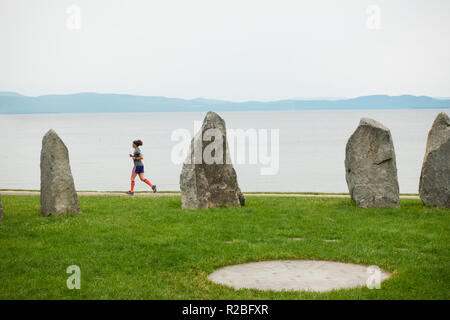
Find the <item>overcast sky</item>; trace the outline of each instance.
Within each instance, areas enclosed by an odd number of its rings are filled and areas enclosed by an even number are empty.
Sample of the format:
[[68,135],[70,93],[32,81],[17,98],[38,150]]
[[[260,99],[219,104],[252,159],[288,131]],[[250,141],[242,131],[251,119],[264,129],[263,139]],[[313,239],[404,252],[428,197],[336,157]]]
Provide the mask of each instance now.
[[[0,91],[14,91],[28,95],[83,92],[125,93],[185,98],[203,97],[239,101],[323,97],[350,97],[372,94],[408,94],[450,97],[450,0],[344,0],[340,1],[332,0],[144,0],[140,1],[80,0],[67,1],[63,0],[0,0]],[[76,9],[67,11],[70,4],[80,8],[80,28],[77,29]],[[369,5],[378,5],[380,15],[378,20],[376,10]]]

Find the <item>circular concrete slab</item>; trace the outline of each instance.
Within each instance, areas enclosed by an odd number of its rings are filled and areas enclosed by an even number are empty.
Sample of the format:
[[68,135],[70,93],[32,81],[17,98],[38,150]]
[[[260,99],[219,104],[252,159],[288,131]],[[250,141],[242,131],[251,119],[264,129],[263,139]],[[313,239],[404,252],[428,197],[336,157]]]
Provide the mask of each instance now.
[[280,260],[278,261],[269,261],[244,264],[224,267],[214,272],[208,277],[211,281],[238,289],[248,288],[248,289],[271,290],[279,291],[284,290],[310,291],[323,292],[335,289],[342,289],[366,286],[367,279],[383,281],[391,276],[377,267],[369,267],[360,265],[326,261],[294,260]]

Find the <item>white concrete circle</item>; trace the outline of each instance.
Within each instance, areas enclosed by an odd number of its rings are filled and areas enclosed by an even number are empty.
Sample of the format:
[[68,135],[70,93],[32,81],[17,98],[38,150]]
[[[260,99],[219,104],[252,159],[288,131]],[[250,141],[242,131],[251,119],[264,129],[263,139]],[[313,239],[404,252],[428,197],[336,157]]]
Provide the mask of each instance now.
[[274,291],[289,290],[323,292],[335,289],[345,289],[366,286],[368,282],[372,285],[380,283],[391,276],[375,266],[367,266],[337,262],[323,261],[299,260],[279,260],[275,261],[268,261],[229,266],[216,270],[208,277],[211,281],[238,289],[243,289],[276,290]]

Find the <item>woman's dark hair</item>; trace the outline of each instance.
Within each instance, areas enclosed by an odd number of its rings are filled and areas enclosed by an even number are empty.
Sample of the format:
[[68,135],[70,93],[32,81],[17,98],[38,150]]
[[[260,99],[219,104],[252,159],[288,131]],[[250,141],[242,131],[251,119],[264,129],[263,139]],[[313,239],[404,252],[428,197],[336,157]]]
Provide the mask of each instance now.
[[143,144],[142,140],[134,140],[133,143],[134,145],[138,146],[138,147],[143,145]]

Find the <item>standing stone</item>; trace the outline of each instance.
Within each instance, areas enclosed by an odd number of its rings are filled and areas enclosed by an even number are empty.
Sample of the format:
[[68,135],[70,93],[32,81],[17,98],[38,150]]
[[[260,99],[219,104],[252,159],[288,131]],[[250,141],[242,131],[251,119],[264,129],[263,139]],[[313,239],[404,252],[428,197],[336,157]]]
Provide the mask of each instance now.
[[81,212],[70,167],[68,149],[55,131],[49,130],[44,136],[42,141],[41,158],[40,169],[41,167],[41,190],[40,194],[41,206],[41,214],[44,216],[57,215],[69,213],[80,214]]
[[246,201],[238,185],[236,173],[231,162],[229,154],[225,122],[220,116],[213,112],[209,111],[205,118],[201,128],[192,140],[189,153],[184,163],[180,177],[180,184],[182,204],[182,209],[195,209],[210,208],[224,206],[243,206]]
[[390,130],[374,120],[366,118],[362,118],[358,127],[348,141],[346,147],[346,157],[345,161],[346,179],[351,197],[357,205],[364,208],[381,207],[399,207],[399,187],[397,177],[396,158]]
[[3,210],[2,206],[1,195],[0,196],[0,223],[3,219]]
[[419,185],[419,195],[425,205],[450,208],[450,120],[447,114],[442,111],[436,118],[428,135],[425,155],[422,167]]

